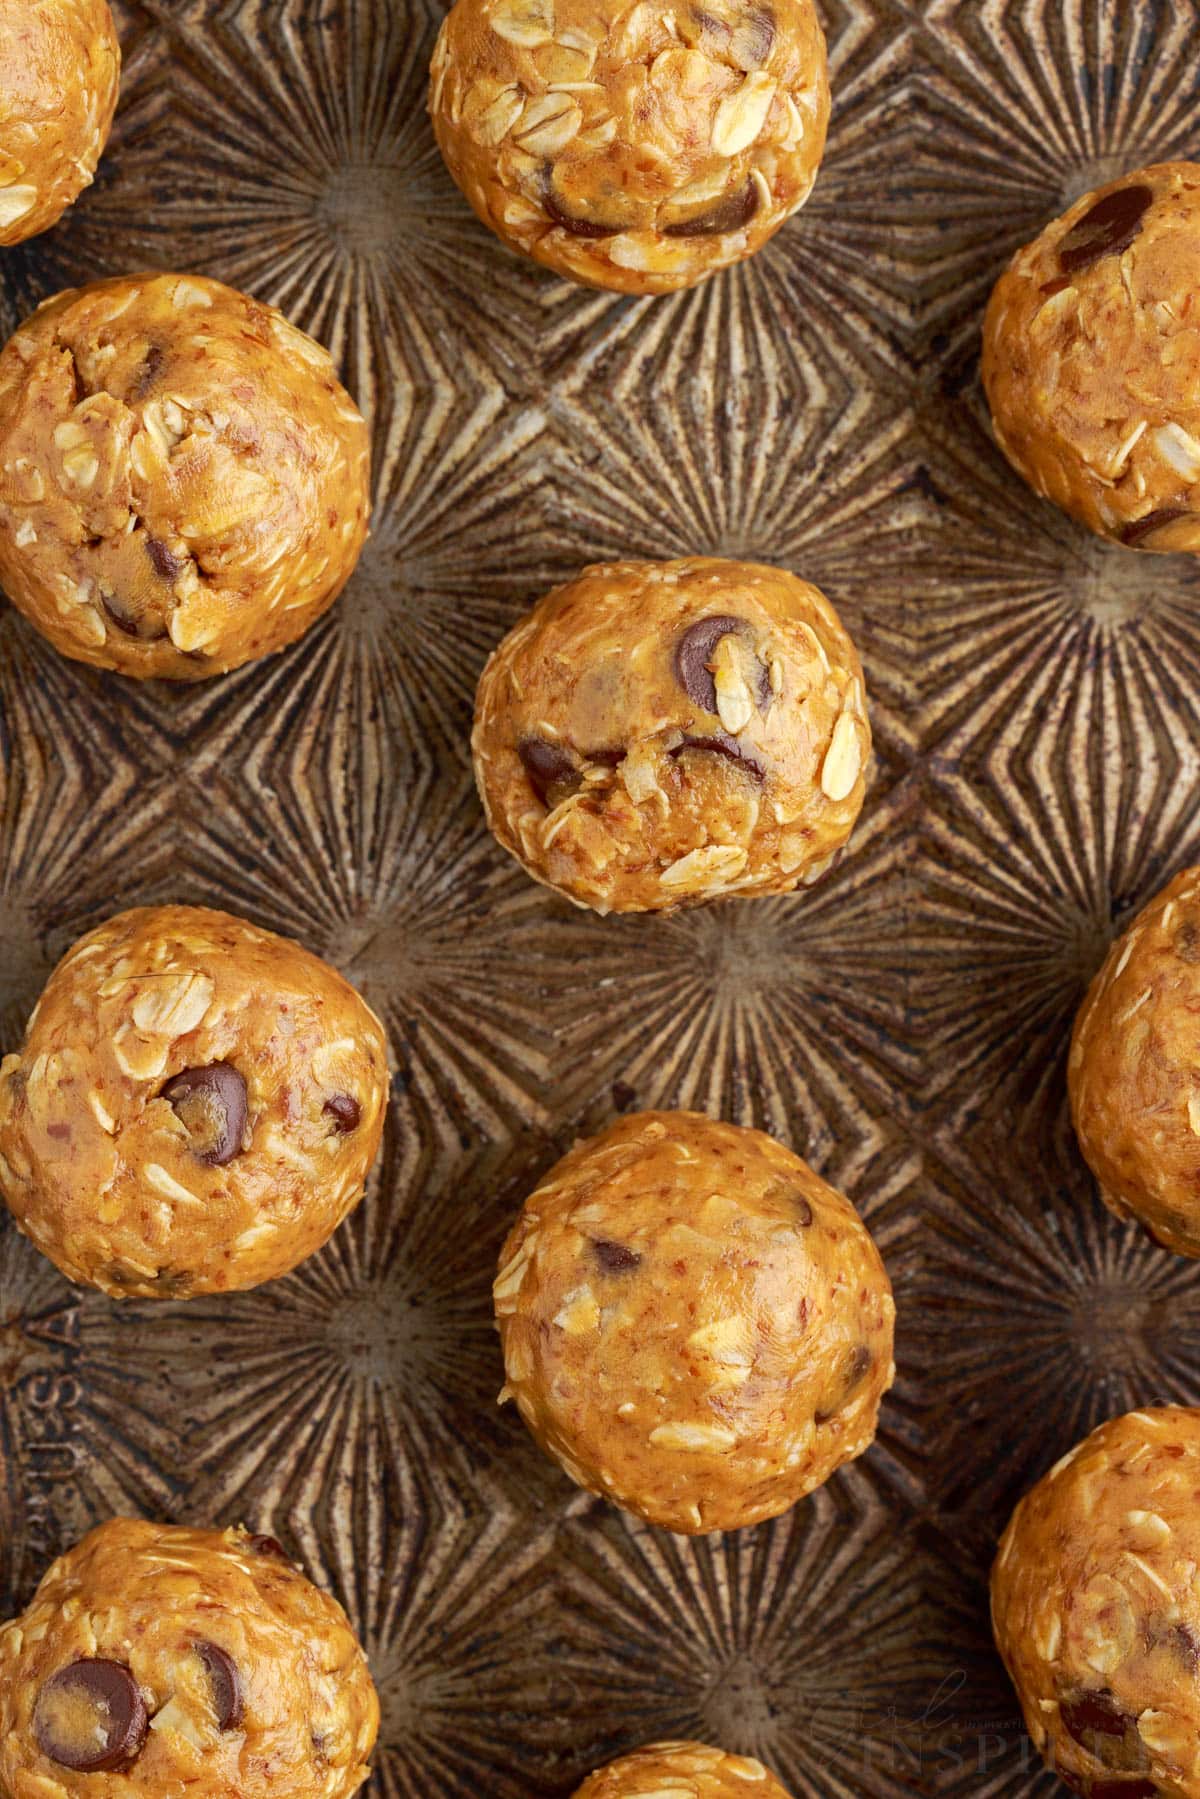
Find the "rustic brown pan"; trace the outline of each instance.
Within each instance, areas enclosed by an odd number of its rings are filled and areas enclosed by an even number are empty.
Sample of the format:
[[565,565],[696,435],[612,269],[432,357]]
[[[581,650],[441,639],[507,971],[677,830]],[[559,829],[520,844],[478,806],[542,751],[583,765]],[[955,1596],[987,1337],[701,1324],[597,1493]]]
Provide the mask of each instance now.
[[[763,1756],[799,1796],[1042,1794],[986,1626],[984,1577],[998,1530],[1020,1491],[1093,1422],[1137,1402],[1200,1399],[1200,1276],[1102,1212],[1069,1135],[1063,1081],[1068,1020],[1114,929],[1200,849],[1200,588],[1191,561],[1114,551],[1033,499],[990,444],[976,373],[980,310],[1004,258],[1072,195],[1130,165],[1200,152],[1194,9],[1183,0],[826,0],[836,99],[831,145],[812,203],[755,261],[681,297],[631,302],[568,287],[505,254],[472,218],[440,165],[422,105],[436,0],[121,0],[124,100],[99,181],[58,231],[2,257],[2,328],[58,286],[148,265],[190,266],[262,294],[330,344],[375,423],[376,535],[337,610],[286,656],[188,691],[120,683],[62,661],[8,609],[0,617],[0,1031],[10,1048],[48,970],[73,937],[119,906],[171,897],[220,904],[300,937],[357,981],[388,1022],[399,1067],[384,1158],[365,1204],[323,1254],[284,1282],[218,1302],[119,1306],[69,1287],[8,1227],[0,1228],[0,1613],[24,1601],[48,1557],[113,1510],[275,1532],[347,1604],[369,1647],[384,1703],[378,1794],[561,1799],[593,1763],[658,1733],[701,1735]],[[673,1541],[575,1492],[494,1402],[501,1376],[488,1303],[495,1254],[518,1199],[578,1131],[638,1105],[697,1105],[775,1131],[853,1195],[885,1249],[899,1302],[898,1380],[876,1449],[784,1520],[726,1540]],[[487,651],[537,592],[593,558],[698,551],[787,563],[827,590],[864,651],[878,750],[872,790],[849,856],[815,892],[654,920],[589,918],[530,884],[485,835],[467,764],[471,692]]]

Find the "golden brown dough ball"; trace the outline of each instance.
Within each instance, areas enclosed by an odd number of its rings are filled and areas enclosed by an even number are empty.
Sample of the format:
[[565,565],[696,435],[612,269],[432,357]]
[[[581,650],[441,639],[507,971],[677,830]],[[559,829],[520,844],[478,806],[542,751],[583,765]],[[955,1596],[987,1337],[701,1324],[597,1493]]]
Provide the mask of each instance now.
[[786,892],[817,880],[843,848],[861,809],[871,740],[860,660],[835,611],[819,590],[780,568],[709,558],[596,565],[544,597],[493,653],[478,686],[473,744],[477,779],[489,824],[499,841],[535,877],[598,913],[663,910],[722,896]]
[[50,228],[92,180],[109,135],[118,96],[121,56],[108,0],[0,0],[0,245],[13,245]]
[[984,326],[983,376],[1001,449],[1033,488],[1096,531],[1128,547],[1155,551],[1200,550],[1200,326],[1192,299],[1200,279],[1200,164],[1173,161],[1134,172],[1084,196],[1017,254],[993,291]]
[[1002,1539],[992,1576],[992,1613],[996,1640],[1020,1699],[1029,1732],[1042,1755],[1071,1789],[1089,1799],[1196,1799],[1200,1792],[1200,1594],[1195,1575],[1200,1559],[1200,1413],[1190,1408],[1169,1407],[1131,1413],[1103,1425],[1070,1453],[1018,1505]]
[[757,251],[811,193],[830,117],[825,45],[812,0],[710,0],[680,7],[653,0],[457,0],[440,33],[432,64],[431,110],[437,139],[451,173],[479,216],[504,242],[575,281],[643,295],[682,288]]
[[16,606],[67,656],[129,675],[194,681],[279,650],[297,639],[333,603],[354,568],[367,533],[369,508],[369,451],[366,424],[336,376],[328,353],[270,308],[208,278],[151,274],[101,281],[47,301],[17,332],[0,355],[0,582]]
[[187,1529],[118,1518],[97,1528],[50,1567],[24,1616],[0,1628],[0,1793],[17,1799],[165,1799],[186,1793],[193,1799],[347,1799],[365,1780],[379,1722],[379,1705],[365,1659],[340,1606],[291,1566],[277,1542],[238,1530]]
[[360,996],[337,972],[298,944],[218,911],[166,905],[120,913],[80,940],[55,970],[31,1018],[23,1048],[0,1063],[0,1185],[19,1226],[67,1276],[113,1295],[169,1298],[250,1287],[288,1272],[322,1245],[359,1199],[380,1142],[388,1094],[386,1043],[382,1027]]
[[1110,1209],[1123,1219],[1136,1218],[1164,1246],[1182,1255],[1200,1256],[1200,1060],[1196,1022],[1200,1014],[1200,869],[1184,870],[1145,908],[1113,946],[1088,991],[1075,1023],[1068,1074],[1072,1113],[1080,1147]]
[[694,1741],[654,1743],[623,1757],[591,1775],[576,1792],[575,1799],[790,1799],[784,1788],[757,1760],[733,1755]]
[[666,1112],[627,1116],[567,1154],[531,1194],[504,1247],[493,1293],[505,1360],[506,1388],[536,1440],[578,1484],[655,1524],[686,1534],[741,1528],[781,1513],[866,1449],[874,1438],[880,1400],[892,1381],[893,1299],[880,1254],[852,1206],[788,1149],[762,1133],[692,1113]]

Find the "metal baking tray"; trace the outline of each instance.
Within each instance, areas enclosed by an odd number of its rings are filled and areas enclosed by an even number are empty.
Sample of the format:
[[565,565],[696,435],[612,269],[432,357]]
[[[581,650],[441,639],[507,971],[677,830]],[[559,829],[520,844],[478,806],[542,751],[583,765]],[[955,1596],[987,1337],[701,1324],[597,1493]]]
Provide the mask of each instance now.
[[[150,265],[198,268],[272,300],[330,345],[374,424],[377,513],[363,564],[335,611],[285,656],[191,689],[124,683],[61,660],[8,608],[0,612],[0,1042],[11,1047],[56,957],[114,908],[171,897],[222,905],[299,937],[354,978],[388,1023],[398,1068],[384,1154],[365,1203],[322,1254],[279,1284],[222,1300],[119,1306],[68,1285],[9,1225],[0,1226],[0,1614],[23,1604],[48,1558],[115,1510],[270,1530],[345,1601],[369,1649],[384,1708],[374,1793],[393,1799],[564,1799],[588,1767],[651,1736],[694,1734],[763,1756],[800,1799],[1046,1794],[989,1640],[984,1585],[995,1538],[1017,1495],[1093,1422],[1153,1398],[1200,1400],[1198,1275],[1102,1211],[1070,1139],[1063,1058],[1070,1015],[1111,934],[1178,868],[1200,859],[1200,591],[1192,562],[1106,548],[1029,495],[990,443],[976,369],[984,297],[1008,254],[1077,192],[1137,163],[1200,151],[1193,8],[1177,0],[825,0],[836,104],[829,149],[812,202],[752,263],[677,297],[631,301],[571,287],[505,253],[474,220],[442,169],[424,111],[424,76],[440,13],[424,0],[119,0],[126,73],[116,131],[98,181],[60,228],[0,261],[3,331],[58,287]],[[783,1520],[726,1539],[672,1540],[575,1491],[495,1402],[501,1374],[488,1297],[496,1252],[519,1199],[577,1133],[644,1105],[691,1105],[771,1129],[852,1195],[882,1244],[897,1291],[899,1377],[875,1449]],[[469,773],[472,688],[489,648],[541,590],[592,559],[699,551],[788,564],[830,594],[863,650],[876,736],[874,781],[851,854],[815,891],[656,919],[593,919],[532,884],[487,838]]]

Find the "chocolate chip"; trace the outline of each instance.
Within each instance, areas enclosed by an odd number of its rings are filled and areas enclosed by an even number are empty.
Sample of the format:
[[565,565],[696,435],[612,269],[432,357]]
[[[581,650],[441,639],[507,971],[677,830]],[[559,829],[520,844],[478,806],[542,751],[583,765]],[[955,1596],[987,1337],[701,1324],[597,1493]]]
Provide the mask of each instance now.
[[268,1534],[254,1534],[249,1539],[249,1547],[257,1554],[291,1564],[291,1559],[278,1539]]
[[792,1197],[797,1220],[801,1228],[808,1228],[812,1225],[814,1216],[811,1204],[803,1194],[796,1192]]
[[342,1134],[350,1133],[358,1127],[361,1119],[361,1107],[359,1101],[353,1096],[343,1093],[337,1093],[326,1100],[322,1110],[333,1119],[336,1130]]
[[224,1061],[201,1067],[182,1071],[163,1086],[162,1095],[173,1107],[192,1139],[193,1152],[202,1163],[224,1167],[242,1148],[248,1113],[247,1092],[244,1079],[232,1065]]
[[1152,511],[1143,517],[1124,526],[1119,534],[1119,541],[1127,547],[1138,547],[1146,540],[1163,528],[1179,519],[1194,516],[1186,507],[1165,506]]
[[765,767],[755,753],[738,739],[724,732],[717,732],[707,736],[686,736],[671,754],[676,758],[685,750],[692,749],[719,755],[738,764],[744,771],[760,782],[765,778]]
[[1073,274],[1086,269],[1105,257],[1124,252],[1140,233],[1144,215],[1154,197],[1151,188],[1140,182],[1104,195],[1076,223],[1058,244],[1059,263],[1064,273]]
[[178,558],[166,544],[148,533],[145,541],[148,556],[156,574],[163,580],[174,581],[185,565],[182,559]]
[[611,1240],[593,1240],[593,1249],[602,1268],[608,1273],[620,1273],[627,1272],[639,1266],[642,1260],[641,1255],[627,1246]]
[[112,593],[101,593],[101,604],[105,613],[112,623],[126,635],[149,642],[163,640],[168,634],[164,625],[151,614],[132,605],[122,596]]
[[1188,963],[1200,963],[1200,929],[1193,921],[1186,921],[1176,933],[1173,944],[1175,955],[1180,959]]
[[204,1667],[207,1675],[218,1729],[223,1732],[240,1729],[244,1716],[244,1688],[240,1672],[235,1662],[223,1648],[208,1640],[198,1640],[194,1646],[196,1655]]
[[559,746],[537,737],[523,739],[517,746],[517,752],[529,780],[542,804],[546,806],[549,792],[553,787],[566,785],[577,780],[577,769],[571,756]]
[[40,1688],[34,1716],[34,1732],[42,1753],[62,1767],[85,1773],[114,1770],[134,1761],[142,1749],[148,1728],[148,1713],[137,1683],[127,1665],[106,1659],[80,1659],[59,1670]]
[[1111,1693],[1105,1690],[1081,1694],[1072,1699],[1060,1703],[1060,1714],[1064,1727],[1074,1740],[1087,1748],[1086,1738],[1097,1735],[1123,1737],[1126,1731],[1134,1726],[1135,1720],[1123,1711]]
[[625,227],[619,224],[610,224],[573,215],[562,207],[556,200],[548,178],[543,193],[543,203],[546,213],[557,226],[580,238],[595,240],[607,238],[619,234]]
[[136,400],[144,398],[153,386],[162,370],[165,360],[165,352],[160,344],[152,344],[148,348],[133,388],[131,397]]
[[759,191],[754,181],[748,181],[741,191],[724,197],[703,213],[664,225],[661,234],[667,238],[682,239],[715,236],[743,228],[753,219],[759,208]]
[[814,1423],[821,1424],[829,1421],[845,1407],[873,1365],[873,1358],[867,1346],[859,1343],[850,1351],[842,1377],[840,1394],[832,1406],[814,1413]]
[[616,768],[625,760],[627,752],[624,748],[611,748],[607,747],[586,752],[583,759],[588,762],[611,768]]
[[716,714],[716,695],[714,674],[710,666],[717,645],[722,638],[743,628],[742,621],[727,615],[712,615],[695,621],[682,632],[675,646],[674,667],[676,678],[694,704],[705,712]]

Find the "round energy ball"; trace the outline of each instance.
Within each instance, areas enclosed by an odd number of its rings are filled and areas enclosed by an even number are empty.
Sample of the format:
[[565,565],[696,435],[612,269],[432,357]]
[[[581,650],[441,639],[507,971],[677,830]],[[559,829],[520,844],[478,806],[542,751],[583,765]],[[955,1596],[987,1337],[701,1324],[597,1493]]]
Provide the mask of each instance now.
[[13,245],[50,228],[93,179],[112,125],[120,80],[120,54],[115,25],[106,0],[0,0],[0,245]]
[[214,281],[192,276],[142,275],[101,281],[48,300],[0,352],[0,582],[16,606],[67,656],[128,675],[194,681],[279,650],[299,637],[333,603],[355,566],[368,529],[369,453],[366,423],[338,381],[328,353],[270,308]]
[[871,740],[860,660],[833,608],[818,589],[779,568],[709,558],[596,565],[544,597],[492,654],[478,686],[473,744],[477,780],[489,825],[502,845],[536,878],[598,913],[663,910],[720,896],[786,892],[819,879],[845,845],[862,806]]
[[166,905],[121,913],[81,939],[54,971],[31,1018],[23,1048],[0,1063],[0,1183],[19,1227],[68,1277],[113,1295],[170,1298],[251,1287],[287,1272],[321,1246],[358,1201],[379,1144],[389,1092],[384,1028],[343,977],[300,945],[218,911]]
[[694,1741],[654,1743],[623,1757],[591,1775],[576,1792],[575,1799],[681,1799],[790,1799],[782,1785],[756,1760],[733,1755]]
[[830,107],[824,40],[812,0],[711,0],[679,8],[647,0],[459,0],[443,23],[433,57],[430,107],[437,139],[450,172],[483,222],[513,248],[578,282],[642,295],[680,289],[754,253],[810,195],[824,146]]
[[1197,1057],[1197,1016],[1200,1012],[1200,868],[1183,871],[1145,908],[1113,946],[1090,987],[1075,1022],[1068,1071],[1071,1110],[1080,1148],[1110,1209],[1123,1219],[1136,1218],[1158,1242],[1179,1254],[1200,1257],[1200,1061]]
[[507,1375],[503,1398],[512,1398],[536,1440],[578,1484],[657,1525],[688,1535],[744,1527],[785,1511],[873,1442],[881,1397],[891,1384],[894,1302],[879,1251],[851,1205],[789,1149],[757,1131],[681,1111],[626,1116],[564,1157],[529,1198],[504,1247],[493,1292]]
[[295,1569],[274,1540],[236,1531],[189,1529],[118,1518],[98,1527],[49,1568],[25,1615],[0,1628],[0,1791],[17,1799],[74,1794],[94,1799],[160,1799],[185,1792],[197,1799],[264,1799],[286,1791],[291,1799],[345,1799],[364,1783],[379,1723],[379,1705],[364,1656],[340,1606]]
[[1083,197],[1018,253],[992,294],[984,325],[983,378],[1000,447],[1033,488],[1097,532],[1129,547],[1157,551],[1200,551],[1200,334],[1191,300],[1200,276],[1200,164],[1175,162],[1139,170]]
[[1200,1793],[1200,1592],[1194,1576],[1200,1557],[1200,1523],[1195,1498],[1200,1479],[1200,1411],[1169,1407],[1132,1413],[1104,1424],[1058,1463],[1018,1506],[1003,1536],[991,1580],[993,1623],[997,1644],[1016,1688],[1034,1744],[1063,1781],[1086,1799],[1195,1799]]

